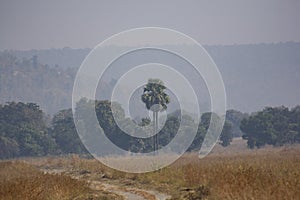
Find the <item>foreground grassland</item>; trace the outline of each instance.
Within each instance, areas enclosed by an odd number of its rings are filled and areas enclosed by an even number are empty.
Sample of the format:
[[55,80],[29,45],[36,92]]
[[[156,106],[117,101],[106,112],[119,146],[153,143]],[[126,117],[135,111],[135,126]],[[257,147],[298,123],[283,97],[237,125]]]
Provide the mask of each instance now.
[[[40,199],[47,199],[42,197],[51,196],[49,199],[78,199],[102,199],[116,199],[121,198],[114,194],[108,194],[107,191],[98,191],[98,198],[95,194],[96,191],[91,188],[88,183],[95,181],[105,184],[110,184],[117,185],[124,190],[127,187],[156,191],[170,195],[172,199],[187,199],[191,200],[202,199],[287,199],[300,199],[300,145],[296,146],[275,148],[266,148],[252,151],[248,150],[236,149],[233,151],[220,148],[216,150],[204,159],[199,160],[196,154],[187,154],[170,166],[158,171],[144,174],[135,174],[123,173],[106,167],[95,160],[80,158],[75,155],[63,158],[42,158],[26,159],[25,162],[30,164],[18,162],[0,162],[0,197],[5,197],[2,199],[14,199],[15,195],[21,195],[26,198],[21,199],[35,199],[32,197],[41,197]],[[41,173],[29,165],[32,165],[44,171],[62,173],[59,175]],[[78,181],[69,177],[76,177]]]
[[46,200],[74,199],[80,200],[87,199],[97,199],[101,200],[118,199],[123,199],[115,195],[111,195],[101,191],[92,191],[86,181],[73,179],[69,176],[60,174],[51,174],[45,173],[39,170],[33,166],[21,161],[2,161],[0,164],[0,199],[3,200]]

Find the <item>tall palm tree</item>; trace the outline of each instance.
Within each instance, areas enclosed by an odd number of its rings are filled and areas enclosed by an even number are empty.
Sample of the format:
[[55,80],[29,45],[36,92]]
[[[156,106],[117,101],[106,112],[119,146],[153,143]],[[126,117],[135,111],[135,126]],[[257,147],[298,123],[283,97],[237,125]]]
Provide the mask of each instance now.
[[152,111],[153,113],[153,130],[155,135],[154,136],[154,155],[158,149],[158,137],[156,133],[158,129],[158,113],[162,111],[167,109],[167,104],[170,103],[170,99],[169,95],[165,93],[166,86],[165,88],[163,81],[159,79],[149,79],[147,84],[144,86],[144,90],[142,95],[141,98],[142,100],[145,104],[147,109]]

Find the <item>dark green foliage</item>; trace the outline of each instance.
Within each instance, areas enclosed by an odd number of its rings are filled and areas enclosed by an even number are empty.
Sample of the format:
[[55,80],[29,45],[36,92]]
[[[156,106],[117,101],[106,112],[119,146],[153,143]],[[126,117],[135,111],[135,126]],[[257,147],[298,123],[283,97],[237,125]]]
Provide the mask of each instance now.
[[[128,150],[130,146],[130,141],[131,137],[127,134],[122,131],[117,124],[114,118],[114,116],[117,117],[119,122],[122,123],[126,123],[126,120],[130,120],[125,118],[125,114],[120,104],[114,102],[112,103],[109,101],[96,101],[95,106],[96,113],[99,123],[105,134],[114,144],[121,148],[125,150]],[[114,108],[115,114],[113,117],[112,109],[112,105]]]
[[19,146],[17,142],[17,141],[12,138],[7,137],[5,136],[1,136],[0,139],[0,158],[6,158],[15,157],[19,155]]
[[292,109],[291,108],[290,118],[290,122],[289,127],[291,134],[295,135],[295,142],[300,142],[300,106],[297,106]]
[[163,81],[162,81],[158,79],[149,79],[147,84],[146,84],[144,88],[144,92],[141,98],[142,100],[145,104],[147,109],[150,110],[153,105],[157,104],[161,105],[163,111],[167,109],[167,104],[170,103],[170,97],[165,92],[166,87],[164,85]]
[[55,153],[56,147],[54,140],[48,135],[44,115],[42,111],[37,104],[31,103],[20,103],[10,102],[5,105],[0,107],[0,141],[1,147],[0,154],[0,158],[6,158],[18,156],[38,156],[45,155],[49,153]]
[[63,110],[57,113],[53,118],[52,123],[51,134],[52,136],[55,140],[58,146],[61,153],[79,153],[77,154],[86,153],[85,147],[84,147],[80,140],[80,139],[77,134],[75,124],[74,124],[72,111],[73,110],[69,109],[67,110]]
[[[201,121],[198,127],[197,134],[193,142],[189,148],[188,151],[199,150],[207,133],[208,128],[209,128],[212,116],[215,120],[221,119],[215,114],[213,114],[209,112],[202,114],[201,119]],[[233,137],[231,130],[231,124],[225,120],[223,128],[219,139],[219,143],[224,147],[230,145],[231,142]],[[213,127],[214,125],[214,123],[211,124]]]
[[173,139],[177,132],[180,125],[180,121],[177,117],[169,116],[166,121],[164,126],[160,132],[158,133],[159,147],[164,146],[165,146]]
[[[139,138],[133,137],[122,131],[117,124],[112,113],[112,106],[114,107],[115,115],[118,119],[119,123],[130,124],[128,123],[132,122],[131,119],[125,117],[124,111],[120,105],[116,103],[112,103],[109,101],[95,101],[95,109],[96,113],[99,123],[108,139],[113,143],[124,150],[133,152],[138,153],[145,153],[153,151],[153,137],[143,138]],[[182,119],[182,127],[183,135],[190,134],[190,127],[196,126],[193,118],[186,114],[181,117],[181,115],[169,114],[164,125],[160,131],[157,135],[159,143],[158,144],[158,149],[168,144],[174,138],[178,131]],[[210,123],[211,117],[211,113],[206,113],[202,115],[202,119],[200,124],[198,130],[196,137],[188,151],[197,150],[200,148]],[[230,125],[226,122],[222,133],[223,137],[221,137],[221,143],[224,147],[230,144],[232,137],[230,133]],[[151,125],[151,120],[147,118],[143,119],[139,126],[146,126]],[[81,101],[81,105],[76,108],[78,109],[82,109],[85,107],[89,107],[89,101],[85,100],[86,101]],[[140,130],[137,129],[132,131],[133,133]],[[92,124],[88,124],[87,127],[93,126]],[[86,120],[86,124],[90,122],[90,120]]]
[[280,146],[287,143],[292,143],[299,142],[298,138],[299,136],[299,127],[300,123],[299,116],[299,107],[296,107],[290,111],[287,107],[282,106],[280,107],[267,107],[262,111],[260,111],[250,116],[249,118],[242,120],[241,125],[241,129],[244,133],[243,138],[247,140],[247,143],[250,148],[261,147],[267,144],[276,146]]
[[205,129],[203,125],[200,124],[197,131],[197,134],[193,142],[189,148],[188,151],[198,150],[200,149],[206,134],[207,129]]
[[228,146],[232,142],[233,136],[233,132],[231,131],[232,129],[232,124],[229,122],[225,121],[220,137],[220,144],[224,147]]
[[[31,103],[19,103],[11,102],[0,106],[0,158],[8,158],[22,156],[40,156],[48,154],[67,153],[74,153],[83,154],[88,153],[79,138],[74,124],[72,110],[62,110],[55,115],[52,120],[51,126],[47,127],[44,113],[37,104]],[[249,148],[261,147],[267,144],[278,146],[288,143],[293,143],[300,142],[300,105],[290,110],[283,106],[281,107],[268,107],[263,110],[253,114],[241,121],[241,130],[245,133],[243,137],[247,141]],[[96,101],[93,109],[89,100],[82,100],[77,109],[84,113],[85,110],[95,109],[98,121],[106,136],[115,144],[119,147],[127,151],[144,153],[153,151],[154,146],[153,141],[154,137],[142,138],[134,137],[122,131],[114,119],[118,119],[118,122],[131,128],[130,123],[135,123],[131,119],[127,118],[120,104],[108,101]],[[190,134],[192,130],[191,127],[196,126],[192,117],[186,114],[181,116],[176,112],[168,115],[165,124],[157,135],[159,143],[158,148],[165,146],[173,139],[179,130],[180,123],[182,127],[180,134]],[[189,151],[199,150],[206,135],[212,117],[217,120],[221,118],[215,114],[209,113],[204,113],[201,117],[201,121],[198,127],[197,134],[188,150]],[[220,144],[227,147],[233,139],[232,123],[226,120],[220,138]],[[151,123],[150,119],[146,118],[137,126],[151,127]],[[96,124],[87,120],[86,127],[95,127]],[[99,146],[99,141],[92,141],[92,145]],[[138,128],[132,129],[134,134],[141,130]],[[116,112],[114,117],[112,113],[112,108]],[[86,129],[86,133],[90,134],[90,130]],[[81,117],[89,117],[84,115]],[[214,126],[214,122],[210,125]]]

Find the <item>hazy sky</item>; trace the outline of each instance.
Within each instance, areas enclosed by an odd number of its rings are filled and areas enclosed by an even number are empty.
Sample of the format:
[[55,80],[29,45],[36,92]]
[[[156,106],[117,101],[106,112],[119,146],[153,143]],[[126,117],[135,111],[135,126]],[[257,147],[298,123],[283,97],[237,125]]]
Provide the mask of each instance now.
[[78,48],[93,47],[111,35],[128,29],[147,26],[156,26],[174,29],[182,32],[192,37],[202,44],[225,44],[266,43],[292,41],[300,41],[300,1],[296,0],[207,0],[182,1],[174,0],[149,0],[117,1],[109,0],[105,1],[73,0],[0,0],[0,49],[37,49],[71,47]]

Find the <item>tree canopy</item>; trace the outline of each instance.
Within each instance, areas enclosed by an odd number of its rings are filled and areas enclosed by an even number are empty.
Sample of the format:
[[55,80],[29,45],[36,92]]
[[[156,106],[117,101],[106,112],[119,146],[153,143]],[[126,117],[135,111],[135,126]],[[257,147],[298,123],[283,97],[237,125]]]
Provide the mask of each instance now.
[[280,107],[267,107],[261,111],[253,114],[248,118],[242,120],[241,125],[241,129],[244,133],[243,138],[247,140],[247,143],[250,148],[261,147],[267,144],[276,146],[280,146],[287,143],[291,144],[300,141],[299,139],[300,133],[299,129],[300,121],[300,111],[299,106],[294,108],[290,110],[286,107],[282,106]]
[[[0,106],[0,159],[22,156],[41,156],[51,154],[66,154],[71,153],[84,154],[88,153],[77,134],[71,109],[62,110],[53,116],[51,123],[47,123],[47,117],[36,103],[10,102]],[[240,127],[244,134],[243,137],[247,142],[249,148],[259,148],[267,144],[271,145],[278,146],[300,142],[300,105],[290,109],[286,107],[283,106],[279,107],[267,107],[261,111],[252,114],[248,117],[244,117],[240,123]],[[97,118],[107,137],[115,144],[126,151],[138,153],[145,153],[153,151],[153,137],[141,138],[131,136],[121,130],[116,122],[112,112],[112,106],[113,106],[120,124],[126,125],[133,121],[125,116],[125,113],[120,104],[108,101],[95,101],[95,109]],[[170,143],[173,138],[178,134],[179,127],[182,123],[182,127],[180,134],[190,134],[190,127],[195,125],[194,119],[190,116],[186,114],[180,115],[176,112],[168,114],[164,125],[157,135],[159,142],[159,148]],[[213,113],[204,113],[201,117],[201,121],[198,127],[197,134],[188,150],[191,151],[199,150],[206,135]],[[232,131],[232,121],[225,120],[219,143],[223,146],[229,146],[233,137],[234,131]],[[81,106],[77,109],[85,109],[91,106],[90,101],[86,100],[81,102]],[[149,118],[144,118],[138,126],[149,126],[151,122]],[[132,130],[135,133],[141,130],[137,128]],[[94,145],[98,145],[97,141],[93,141]],[[94,126],[94,124],[88,124],[88,126]]]
[[6,158],[18,156],[29,156],[33,155],[40,156],[56,152],[56,146],[54,140],[48,135],[46,123],[44,114],[37,104],[31,103],[20,103],[11,102],[0,107],[0,158]]

